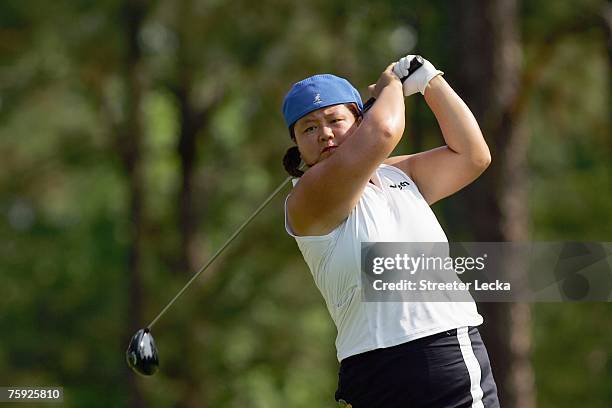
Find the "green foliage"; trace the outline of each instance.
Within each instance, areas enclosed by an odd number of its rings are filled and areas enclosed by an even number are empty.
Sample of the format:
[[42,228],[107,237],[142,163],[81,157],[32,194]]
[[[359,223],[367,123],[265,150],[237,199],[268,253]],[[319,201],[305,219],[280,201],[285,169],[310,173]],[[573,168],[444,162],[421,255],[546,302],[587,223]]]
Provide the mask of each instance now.
[[[0,385],[64,385],[67,406],[127,406],[129,373],[122,355],[129,339],[128,314],[129,187],[117,146],[122,142],[115,126],[127,117],[124,22],[120,2],[2,2],[0,3],[0,152],[3,165],[0,180]],[[291,143],[280,116],[280,104],[291,83],[316,72],[332,72],[350,78],[363,92],[389,62],[408,52],[420,52],[442,67],[452,67],[448,39],[454,32],[446,1],[390,1],[234,2],[197,0],[150,2],[140,39],[143,47],[143,85],[145,237],[143,242],[144,316],[151,319],[195,271],[177,270],[181,238],[177,222],[180,163],[177,148],[181,122],[178,86],[189,81],[193,105],[199,108],[213,104],[208,122],[198,134],[194,190],[197,260],[201,265],[284,177],[279,160]],[[170,407],[190,397],[199,406],[226,407],[331,407],[336,384],[335,329],[296,245],[283,229],[283,197],[278,197],[153,329],[161,355],[161,373],[150,379],[136,379],[149,406]],[[564,0],[555,2],[525,1],[522,6],[525,70],[540,70],[539,79],[524,90],[529,104],[521,119],[529,134],[530,206],[533,239],[542,240],[609,240],[611,225],[610,65],[604,32],[589,20],[605,2]],[[609,303],[572,305],[536,305],[534,327],[536,381],[542,407],[611,406],[611,310]],[[439,131],[430,112],[417,101],[407,102],[410,132],[420,135],[400,147],[405,152],[440,144]],[[444,224],[454,225],[459,237],[465,237],[460,220],[453,219],[453,198],[435,208]],[[586,17],[585,29],[568,32],[563,29],[575,16]]]

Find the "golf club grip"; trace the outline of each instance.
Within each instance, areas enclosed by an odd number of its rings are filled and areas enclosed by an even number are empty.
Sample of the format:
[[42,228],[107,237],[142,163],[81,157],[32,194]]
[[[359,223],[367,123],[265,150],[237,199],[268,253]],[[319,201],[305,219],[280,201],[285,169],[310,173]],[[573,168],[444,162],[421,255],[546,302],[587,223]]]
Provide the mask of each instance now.
[[[417,55],[412,60],[409,67],[408,74],[404,77],[400,79],[402,83],[410,76],[419,68],[423,65],[423,61],[422,57]],[[363,107],[363,113],[367,112],[372,106],[377,99],[371,96],[366,102]]]

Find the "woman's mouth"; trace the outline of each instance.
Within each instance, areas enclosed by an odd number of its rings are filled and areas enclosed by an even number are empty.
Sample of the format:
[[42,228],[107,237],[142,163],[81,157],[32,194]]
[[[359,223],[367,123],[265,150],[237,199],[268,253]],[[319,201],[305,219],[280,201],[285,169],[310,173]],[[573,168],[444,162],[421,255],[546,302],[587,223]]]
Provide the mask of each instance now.
[[330,151],[338,147],[337,145],[331,145],[333,146],[328,146],[323,149],[321,153],[322,154],[326,152]]

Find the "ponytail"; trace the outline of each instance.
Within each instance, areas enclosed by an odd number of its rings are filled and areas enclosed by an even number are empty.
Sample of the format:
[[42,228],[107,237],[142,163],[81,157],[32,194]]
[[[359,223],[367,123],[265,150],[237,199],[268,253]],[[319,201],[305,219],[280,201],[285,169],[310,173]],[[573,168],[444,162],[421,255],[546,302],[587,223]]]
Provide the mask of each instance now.
[[300,154],[299,150],[297,146],[291,146],[287,151],[283,159],[283,165],[288,174],[294,177],[300,177],[305,173],[299,169],[302,160]]

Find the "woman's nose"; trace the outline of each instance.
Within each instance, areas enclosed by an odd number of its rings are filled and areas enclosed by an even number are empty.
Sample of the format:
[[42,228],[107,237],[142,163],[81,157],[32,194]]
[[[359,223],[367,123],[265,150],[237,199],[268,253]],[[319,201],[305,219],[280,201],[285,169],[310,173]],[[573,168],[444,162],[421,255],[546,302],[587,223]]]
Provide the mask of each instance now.
[[325,126],[323,126],[321,130],[321,139],[322,141],[326,141],[330,139],[335,137],[331,127]]

